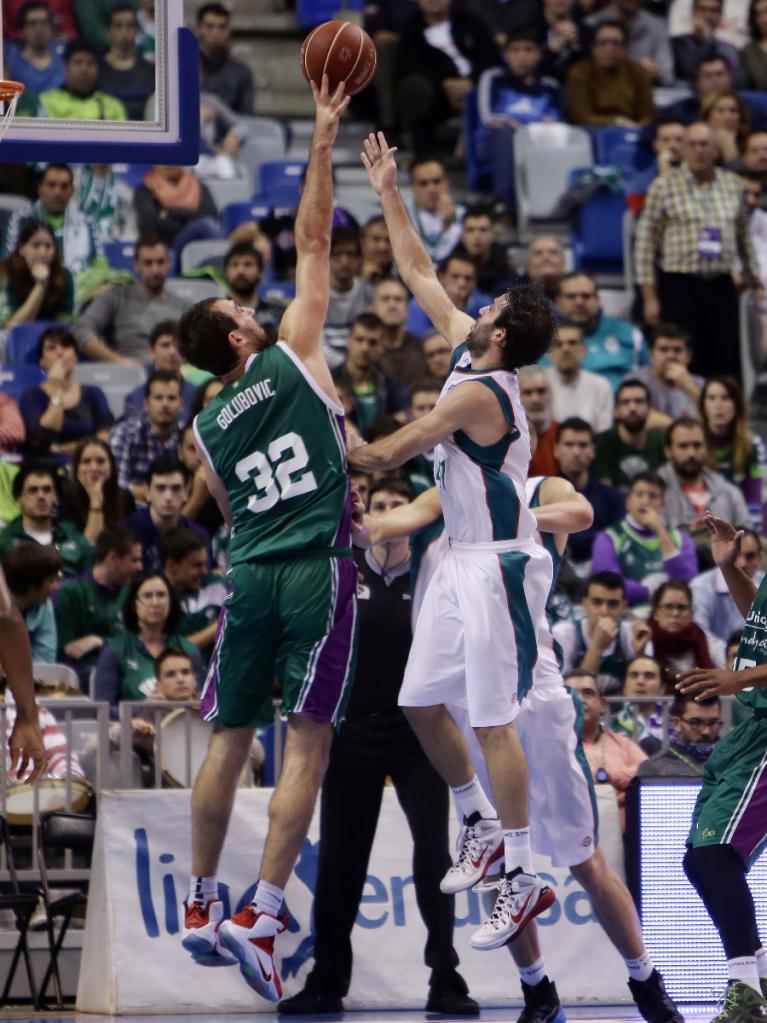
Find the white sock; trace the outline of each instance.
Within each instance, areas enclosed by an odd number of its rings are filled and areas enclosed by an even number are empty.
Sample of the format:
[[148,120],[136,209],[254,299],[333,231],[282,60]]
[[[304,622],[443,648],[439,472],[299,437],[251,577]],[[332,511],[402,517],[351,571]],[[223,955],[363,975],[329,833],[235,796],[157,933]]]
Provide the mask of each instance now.
[[758,974],[760,978],[767,978],[767,949],[761,947],[755,951],[755,956]]
[[639,958],[633,959],[624,959],[631,979],[642,982],[648,979],[652,973],[654,968],[653,964],[648,952],[646,950]]
[[531,849],[529,828],[503,830],[505,859],[504,872],[508,874],[521,867],[523,873],[534,874]]
[[522,980],[527,986],[536,986],[543,980],[546,975],[545,964],[542,956],[529,966],[519,968],[519,973]]
[[190,905],[194,902],[203,903],[203,904],[218,898],[218,888],[216,876],[205,877],[192,875],[186,904]]
[[757,962],[755,956],[732,959],[727,961],[728,971],[728,976],[731,981],[740,981],[748,986],[761,995],[761,989],[757,967]]
[[284,893],[284,889],[259,879],[252,904],[256,913],[264,912],[274,917],[278,916],[283,901]]
[[469,783],[451,789],[464,820],[469,819],[473,814],[478,812],[483,819],[497,819],[497,813],[484,792],[476,774]]

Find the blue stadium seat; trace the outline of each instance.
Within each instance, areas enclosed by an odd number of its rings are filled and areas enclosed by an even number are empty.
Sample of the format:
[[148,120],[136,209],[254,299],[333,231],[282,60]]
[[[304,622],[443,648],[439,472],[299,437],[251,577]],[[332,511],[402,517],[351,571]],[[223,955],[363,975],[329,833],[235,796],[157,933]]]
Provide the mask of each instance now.
[[281,160],[265,162],[260,166],[258,174],[258,194],[253,197],[253,203],[260,205],[284,206],[294,208],[298,206],[300,195],[300,183],[306,164],[302,161]]
[[11,396],[14,400],[18,401],[24,391],[29,388],[40,385],[45,378],[44,372],[36,365],[9,366],[5,365],[0,371],[0,391]]
[[63,326],[60,322],[39,320],[41,321],[31,321],[13,326],[8,333],[5,361],[5,366],[37,365],[37,347],[40,336],[47,328],[54,326]]
[[477,90],[472,90],[465,96],[464,111],[464,127],[466,144],[465,153],[469,187],[476,191],[490,191],[492,187],[492,165],[487,161],[480,158],[481,147],[483,138],[487,131],[482,125],[479,118],[478,107]]
[[104,255],[111,269],[119,270],[134,271],[135,252],[136,248],[134,242],[111,241],[104,243],[103,247]]
[[[614,192],[606,187],[601,187],[581,206],[571,236],[571,241],[575,268],[592,272],[623,273],[623,218],[628,208],[625,195],[621,192]],[[571,182],[583,173],[582,169],[571,172]]]
[[751,120],[751,129],[759,131],[767,131],[767,93],[763,91],[746,91],[740,91],[740,95],[748,107]]
[[224,207],[221,213],[222,225],[227,236],[240,224],[252,221],[260,221],[268,217],[271,212],[271,206],[249,202],[233,202]]
[[263,284],[260,289],[260,293],[263,300],[281,302],[287,303],[295,297],[296,289],[295,281],[283,281],[275,280]]
[[350,11],[363,12],[363,0],[325,0],[297,0],[296,15],[299,26],[304,29],[312,28],[325,22],[337,18],[342,8],[345,13]]
[[652,162],[655,157],[642,129],[612,126],[595,131],[595,149],[596,163],[602,165],[614,164],[629,172],[645,170]]

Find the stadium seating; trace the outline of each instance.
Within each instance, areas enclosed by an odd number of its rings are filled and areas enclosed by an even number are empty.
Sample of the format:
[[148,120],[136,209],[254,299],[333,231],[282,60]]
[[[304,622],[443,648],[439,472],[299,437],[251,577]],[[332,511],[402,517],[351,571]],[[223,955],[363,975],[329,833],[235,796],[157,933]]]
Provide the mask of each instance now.
[[251,195],[251,178],[240,177],[231,179],[207,178],[204,181],[219,211],[231,203],[247,201]]
[[352,12],[362,12],[364,7],[363,0],[321,0],[298,0],[296,8],[296,14],[299,26],[303,29],[312,28],[324,22]]
[[167,280],[166,289],[169,293],[192,304],[207,298],[219,298],[224,297],[224,293],[216,282],[208,278],[184,278],[174,277]]
[[260,166],[257,180],[258,194],[253,197],[254,202],[296,208],[300,197],[300,181],[306,166],[305,162],[292,160],[267,161]]
[[210,260],[220,259],[228,251],[230,244],[227,239],[211,239],[188,242],[181,251],[181,272],[184,273],[205,265]]
[[518,228],[521,239],[528,240],[531,220],[551,220],[556,218],[559,204],[568,187],[572,170],[593,164],[591,137],[585,129],[560,123],[528,125],[516,130],[514,150],[515,184],[518,213]]
[[595,132],[595,152],[596,162],[601,165],[615,164],[629,174],[647,168],[653,161],[654,155],[642,129],[611,126]]
[[4,366],[0,371],[0,391],[19,401],[18,400],[27,388],[38,386],[45,380],[45,374],[37,365],[21,365],[19,366]]
[[117,270],[122,270],[133,271],[136,251],[135,242],[112,241],[104,243],[103,248],[104,255],[111,268]]
[[142,367],[113,363],[86,362],[77,364],[74,371],[74,377],[79,383],[98,386],[104,393],[112,413],[117,419],[122,415],[126,396],[146,380],[146,372]]
[[[623,192],[615,192],[606,187],[600,187],[589,199],[580,206],[573,229],[571,237],[575,268],[598,273],[623,273],[623,217],[627,210],[627,202]],[[582,169],[571,172],[571,179],[582,173]]]
[[753,91],[741,90],[740,95],[748,107],[751,120],[751,130],[767,131],[767,93],[760,91]]
[[222,225],[228,236],[237,226],[244,223],[263,220],[271,214],[271,207],[263,204],[250,202],[234,202],[225,206],[221,212]]
[[8,333],[5,361],[6,366],[15,366],[37,364],[37,348],[41,334],[50,327],[62,325],[54,321],[36,320],[14,325]]
[[280,121],[274,118],[262,117],[237,117],[236,130],[243,136],[237,161],[246,169],[246,176],[249,181],[256,180],[259,168],[263,163],[282,160],[287,152],[288,138],[288,131]]
[[482,125],[479,118],[477,91],[472,89],[465,97],[464,108],[465,155],[469,188],[476,191],[490,191],[492,187],[492,164],[486,160],[480,158],[482,138],[488,132]]

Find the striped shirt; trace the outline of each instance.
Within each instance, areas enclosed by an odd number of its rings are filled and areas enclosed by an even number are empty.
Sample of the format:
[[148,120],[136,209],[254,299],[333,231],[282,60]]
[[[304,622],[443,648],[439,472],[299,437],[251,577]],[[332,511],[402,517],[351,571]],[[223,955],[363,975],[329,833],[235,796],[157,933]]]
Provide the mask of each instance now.
[[[716,167],[714,179],[703,184],[698,184],[686,166],[656,179],[650,187],[643,213],[638,222],[635,247],[636,277],[639,285],[654,285],[657,267],[668,273],[681,273],[707,277],[733,273],[739,257],[745,271],[758,278],[759,273],[749,235],[747,210],[744,202],[741,184],[736,174]],[[720,231],[721,251],[719,255],[699,255],[699,239],[704,228]]]

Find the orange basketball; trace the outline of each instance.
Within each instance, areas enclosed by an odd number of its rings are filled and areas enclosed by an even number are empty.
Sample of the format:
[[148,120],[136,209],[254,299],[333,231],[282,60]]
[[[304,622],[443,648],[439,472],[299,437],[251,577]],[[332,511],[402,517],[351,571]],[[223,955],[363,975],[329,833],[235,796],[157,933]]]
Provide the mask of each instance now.
[[377,57],[374,42],[361,27],[339,20],[332,20],[319,25],[303,41],[300,58],[301,69],[305,78],[320,87],[323,74],[328,74],[331,93],[342,80],[346,82],[345,95],[353,95],[362,90],[372,79],[376,71]]

